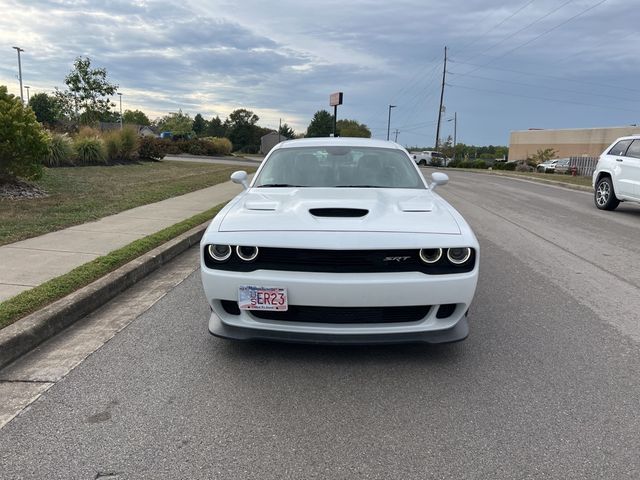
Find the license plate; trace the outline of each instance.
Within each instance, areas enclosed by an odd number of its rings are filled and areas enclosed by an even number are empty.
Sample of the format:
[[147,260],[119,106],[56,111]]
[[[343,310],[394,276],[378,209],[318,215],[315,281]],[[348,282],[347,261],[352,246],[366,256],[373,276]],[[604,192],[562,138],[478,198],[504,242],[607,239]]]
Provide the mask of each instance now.
[[244,286],[240,286],[238,294],[238,302],[240,310],[261,310],[284,311],[288,310],[288,305],[287,292],[286,288],[274,287]]

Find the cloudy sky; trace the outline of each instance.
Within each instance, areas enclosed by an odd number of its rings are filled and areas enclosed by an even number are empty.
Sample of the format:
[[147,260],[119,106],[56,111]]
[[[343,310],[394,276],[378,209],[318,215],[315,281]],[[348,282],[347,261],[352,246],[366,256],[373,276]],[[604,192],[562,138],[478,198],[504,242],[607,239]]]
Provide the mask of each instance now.
[[433,145],[445,46],[449,49],[442,136],[453,134],[453,114],[458,113],[458,141],[470,144],[508,144],[509,131],[530,128],[563,128],[617,126],[640,123],[640,37],[638,0],[397,0],[393,2],[366,0],[282,1],[234,0],[167,1],[135,0],[0,0],[0,83],[8,86],[10,93],[19,94],[15,45],[23,48],[23,79],[32,94],[62,86],[76,56],[89,56],[95,66],[106,67],[111,80],[119,85],[125,109],[142,109],[152,118],[182,109],[186,113],[225,117],[235,108],[248,108],[258,115],[262,126],[276,128],[280,117],[298,132],[304,132],[315,111],[328,107],[330,92],[344,91],[344,104],[338,109],[338,118],[353,118],[368,125],[376,138],[386,138],[388,105],[393,103],[391,130],[399,129],[398,142],[407,145]]

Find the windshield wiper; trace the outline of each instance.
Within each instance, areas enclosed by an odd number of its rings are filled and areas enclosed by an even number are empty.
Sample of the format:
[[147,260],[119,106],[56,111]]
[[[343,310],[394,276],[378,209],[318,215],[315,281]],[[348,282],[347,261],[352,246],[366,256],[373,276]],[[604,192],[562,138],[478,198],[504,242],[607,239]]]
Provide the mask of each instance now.
[[258,188],[262,188],[263,187],[267,188],[274,187],[301,187],[301,185],[296,185],[281,183],[274,183],[270,184],[267,184],[259,185]]

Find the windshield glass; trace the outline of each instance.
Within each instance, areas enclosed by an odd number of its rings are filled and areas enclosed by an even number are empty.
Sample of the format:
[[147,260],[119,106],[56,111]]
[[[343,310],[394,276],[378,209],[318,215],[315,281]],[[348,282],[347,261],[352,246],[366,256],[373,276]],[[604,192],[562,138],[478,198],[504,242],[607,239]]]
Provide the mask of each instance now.
[[285,148],[274,151],[267,161],[255,182],[254,187],[320,187],[401,188],[424,189],[424,184],[420,175],[416,170],[411,159],[401,150],[366,147],[331,146],[316,147]]

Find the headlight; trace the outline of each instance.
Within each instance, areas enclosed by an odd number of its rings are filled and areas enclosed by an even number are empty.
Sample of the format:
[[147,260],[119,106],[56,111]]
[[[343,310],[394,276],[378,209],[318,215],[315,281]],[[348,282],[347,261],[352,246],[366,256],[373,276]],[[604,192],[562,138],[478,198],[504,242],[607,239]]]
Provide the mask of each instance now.
[[258,247],[252,246],[236,246],[236,252],[237,256],[242,260],[248,262],[255,260],[259,253]]
[[456,265],[460,265],[466,262],[470,258],[471,254],[471,249],[467,247],[463,248],[449,248],[447,251],[447,257],[450,262]]
[[210,257],[214,260],[218,262],[223,262],[229,259],[231,255],[232,250],[230,245],[208,245],[207,250]]
[[428,264],[432,264],[438,262],[442,256],[442,248],[436,248],[434,249],[420,249],[419,254],[420,258],[424,263]]

